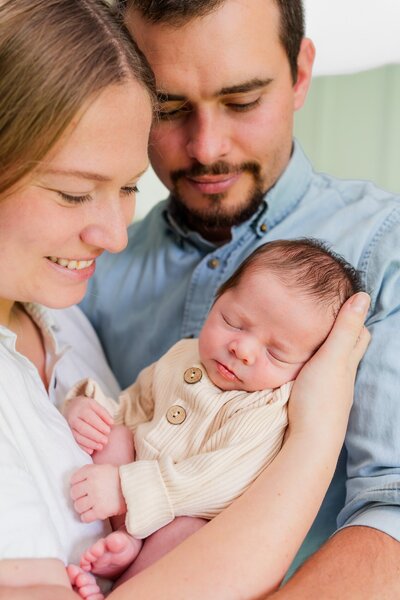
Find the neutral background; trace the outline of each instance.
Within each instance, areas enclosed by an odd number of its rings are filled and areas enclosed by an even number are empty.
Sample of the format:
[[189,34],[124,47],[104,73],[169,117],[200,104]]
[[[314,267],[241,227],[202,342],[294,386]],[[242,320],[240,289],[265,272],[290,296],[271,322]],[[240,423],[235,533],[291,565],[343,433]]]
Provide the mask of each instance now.
[[[295,134],[317,169],[342,177],[370,179],[387,189],[400,193],[400,0],[306,0],[307,35],[314,40],[317,50],[313,81],[306,105],[296,116]],[[142,218],[155,203],[168,194],[151,170],[140,180],[136,219]]]

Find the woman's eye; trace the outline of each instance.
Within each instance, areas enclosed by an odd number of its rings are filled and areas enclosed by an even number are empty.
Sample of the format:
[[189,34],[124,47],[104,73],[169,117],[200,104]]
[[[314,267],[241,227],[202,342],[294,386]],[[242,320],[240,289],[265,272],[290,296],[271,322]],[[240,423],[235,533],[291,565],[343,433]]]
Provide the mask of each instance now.
[[80,195],[75,195],[62,192],[58,191],[60,192],[57,192],[61,197],[63,200],[69,203],[78,204],[86,202],[91,200],[91,196],[90,194]]
[[134,186],[126,186],[122,188],[121,187],[121,192],[126,195],[131,195],[135,194],[139,192],[139,189],[137,185],[132,185]]

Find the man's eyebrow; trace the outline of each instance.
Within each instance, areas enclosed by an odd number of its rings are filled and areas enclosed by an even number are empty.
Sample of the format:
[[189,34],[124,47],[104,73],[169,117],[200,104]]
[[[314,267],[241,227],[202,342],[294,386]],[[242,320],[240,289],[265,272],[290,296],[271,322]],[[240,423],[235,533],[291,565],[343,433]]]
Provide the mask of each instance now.
[[162,103],[171,102],[185,102],[186,100],[185,96],[174,94],[170,94],[163,91],[157,91],[157,98],[158,102]]
[[[98,173],[73,169],[66,169],[46,168],[45,171],[48,174],[71,176],[91,180],[103,182],[107,182],[111,181],[111,178],[107,176]],[[148,166],[144,169],[133,177],[131,178],[134,179],[140,177],[147,170]]]
[[273,81],[271,77],[264,80],[255,78],[254,79],[238,84],[221,88],[215,95],[215,96],[236,94],[241,93],[246,93],[267,86]]
[[[214,97],[250,92],[267,86],[274,80],[271,77],[264,80],[255,78],[246,82],[224,87],[220,89],[213,94]],[[157,92],[158,101],[162,103],[171,102],[185,102],[188,100],[185,96],[177,94],[171,94],[161,90]]]

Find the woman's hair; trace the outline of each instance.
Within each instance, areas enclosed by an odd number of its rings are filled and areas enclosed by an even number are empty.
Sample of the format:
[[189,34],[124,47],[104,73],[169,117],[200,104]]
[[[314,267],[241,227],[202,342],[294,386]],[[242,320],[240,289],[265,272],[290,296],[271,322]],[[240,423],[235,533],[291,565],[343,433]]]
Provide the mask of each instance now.
[[319,240],[311,238],[303,238],[290,240],[278,240],[267,243],[257,249],[245,259],[233,274],[218,290],[216,299],[229,290],[238,286],[244,274],[250,271],[264,271],[277,277],[287,287],[296,289],[302,294],[315,300],[317,304],[331,309],[335,316],[345,301],[354,294],[364,290],[360,273],[341,256],[332,251],[326,244]]
[[0,195],[5,192],[36,167],[58,140],[75,116],[93,96],[107,87],[135,79],[148,91],[150,100],[154,102],[155,86],[153,74],[147,62],[123,25],[107,3],[102,0],[0,0]]

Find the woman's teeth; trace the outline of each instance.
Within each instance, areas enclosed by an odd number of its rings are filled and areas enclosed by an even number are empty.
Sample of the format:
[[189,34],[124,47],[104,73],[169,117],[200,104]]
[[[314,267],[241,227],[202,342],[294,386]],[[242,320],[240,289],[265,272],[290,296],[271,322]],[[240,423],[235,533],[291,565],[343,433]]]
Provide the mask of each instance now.
[[88,267],[93,264],[94,260],[70,260],[62,258],[52,257],[48,257],[51,261],[71,270],[80,270]]

